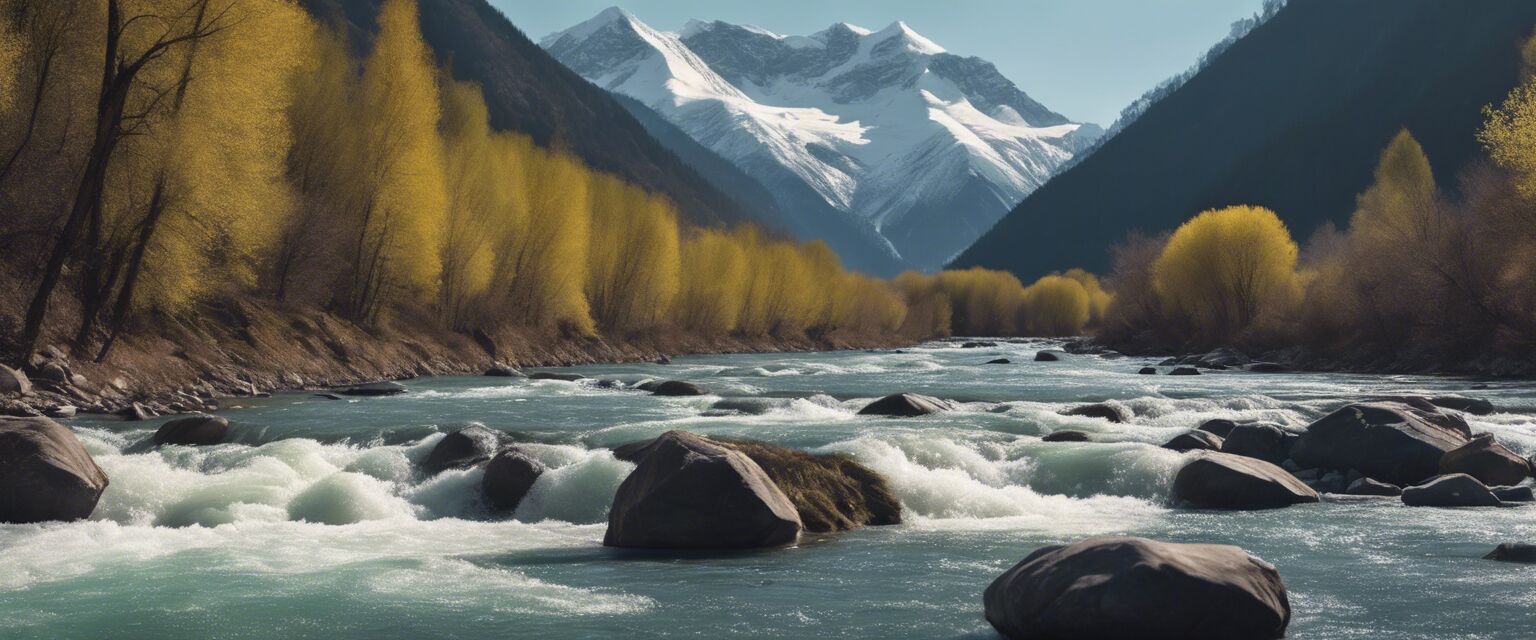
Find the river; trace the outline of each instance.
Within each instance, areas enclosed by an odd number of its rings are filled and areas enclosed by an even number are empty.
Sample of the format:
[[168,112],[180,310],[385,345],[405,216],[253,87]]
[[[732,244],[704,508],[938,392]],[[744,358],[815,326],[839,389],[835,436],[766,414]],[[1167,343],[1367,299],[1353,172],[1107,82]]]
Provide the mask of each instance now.
[[[1536,454],[1536,388],[1499,380],[1471,392],[1468,380],[1401,376],[1217,372],[1195,377],[1137,375],[1152,360],[1068,355],[1060,363],[1031,361],[1050,341],[1017,341],[971,350],[940,342],[897,351],[691,356],[665,364],[593,365],[568,369],[598,380],[685,379],[710,389],[707,397],[665,398],[594,383],[448,376],[406,381],[407,395],[335,401],[299,392],[223,401],[238,442],[211,447],[146,449],[143,444],[159,423],[82,418],[71,424],[112,481],[89,522],[0,526],[0,638],[549,638],[674,637],[995,638],[982,615],[981,592],[993,578],[1037,547],[1107,533],[1238,545],[1278,566],[1291,595],[1293,638],[1528,638],[1536,624],[1536,567],[1480,560],[1499,541],[1536,542],[1536,507],[1489,509],[1407,508],[1394,499],[1342,499],[1265,512],[1221,513],[1172,509],[1166,502],[1173,475],[1188,457],[1157,446],[1209,418],[1264,419],[1299,429],[1349,400],[1382,393],[1464,393],[1492,399],[1500,412],[1468,420],[1523,455]],[[805,540],[796,547],[748,553],[652,554],[601,547],[608,503],[632,465],[614,459],[607,449],[671,429],[758,439],[819,452],[844,452],[888,476],[904,504],[904,524]],[[479,501],[479,470],[451,471],[426,479],[415,468],[443,433],[475,422],[508,433],[550,467],[512,519],[490,520]],[[964,402],[960,411],[912,419],[869,418],[855,415],[871,398],[911,390]],[[1129,425],[1059,414],[1078,403],[1108,400],[1135,414]],[[1095,442],[1042,442],[1039,436],[1064,427],[1091,432]],[[1014,364],[981,364],[1001,356]]]

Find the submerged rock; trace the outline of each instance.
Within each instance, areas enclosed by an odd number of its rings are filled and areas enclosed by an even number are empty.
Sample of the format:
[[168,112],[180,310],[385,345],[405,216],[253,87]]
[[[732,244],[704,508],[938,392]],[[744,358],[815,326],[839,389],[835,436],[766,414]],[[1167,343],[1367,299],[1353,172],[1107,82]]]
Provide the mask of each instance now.
[[496,453],[500,445],[500,434],[481,425],[471,425],[448,434],[436,444],[421,466],[428,474],[435,474],[451,468],[466,468],[488,460]]
[[486,466],[482,481],[482,490],[487,501],[492,508],[498,511],[509,512],[515,511],[541,474],[546,470],[545,466],[517,446],[512,446],[502,450],[495,455]]
[[1223,442],[1223,438],[1210,432],[1198,430],[1193,430],[1175,437],[1165,444],[1163,448],[1181,452],[1200,450],[1219,451]]
[[1405,488],[1401,497],[1404,504],[1411,506],[1455,507],[1475,507],[1500,506],[1501,502],[1488,487],[1471,476],[1460,473],[1440,476],[1422,484]]
[[901,393],[884,397],[871,403],[859,411],[859,415],[874,415],[900,417],[911,417],[952,410],[956,407],[953,402],[925,395],[909,393]]
[[344,400],[343,396],[335,393],[325,392],[319,393],[312,394],[312,397],[331,400]]
[[1201,375],[1200,371],[1196,368],[1185,366],[1181,366],[1173,369],[1167,375],[1178,376],[1194,376]]
[[656,385],[650,390],[654,395],[661,396],[697,396],[706,395],[706,391],[694,383],[684,381],[672,380],[667,380]]
[[604,545],[618,547],[685,549],[716,549],[770,547],[795,542],[804,526],[794,505],[757,463],[742,453],[687,432],[668,431],[646,446],[634,471],[621,483],[611,507]]
[[1128,417],[1125,411],[1119,407],[1104,403],[1096,403],[1075,407],[1064,412],[1063,415],[1096,418],[1104,419],[1112,423],[1123,423],[1128,421]]
[[[815,533],[839,532],[869,526],[899,524],[902,519],[900,502],[884,476],[841,454],[817,455],[798,450],[757,441],[713,438],[698,436],[716,445],[743,453],[760,467],[795,506],[805,531]],[[614,449],[615,458],[639,464],[649,453],[655,440],[623,445]]]
[[1138,372],[1138,374],[1143,375],[1156,375],[1158,370],[1154,367],[1142,367]]
[[1465,422],[1436,410],[1426,410],[1395,402],[1350,404],[1309,425],[1291,449],[1291,456],[1301,466],[1328,469],[1356,469],[1368,477],[1402,486],[1412,485],[1437,475],[1443,454],[1468,442]]
[[1278,466],[1258,459],[1222,453],[1207,453],[1186,464],[1176,475],[1173,488],[1173,500],[1198,508],[1226,510],[1255,510],[1279,508],[1301,503],[1318,502],[1319,496],[1317,492]]
[[1508,562],[1536,564],[1536,545],[1521,543],[1501,543],[1492,551],[1482,558],[1487,559]]
[[1515,485],[1525,480],[1531,473],[1530,463],[1496,441],[1491,434],[1481,434],[1465,444],[1445,453],[1439,461],[1439,474],[1465,473],[1490,486],[1501,485]]
[[961,344],[961,348],[977,348],[996,347],[997,343],[993,341],[968,341]]
[[1242,367],[1247,371],[1257,373],[1286,373],[1292,370],[1288,367],[1281,364],[1270,362],[1254,362]]
[[585,376],[578,374],[566,374],[550,372],[535,372],[526,376],[530,380],[551,380],[573,382],[585,379]]
[[1402,489],[1398,486],[1378,481],[1368,478],[1359,478],[1349,485],[1345,491],[1349,495],[1395,497],[1402,495]]
[[1255,458],[1277,465],[1281,464],[1290,457],[1290,448],[1296,436],[1275,425],[1262,423],[1235,425],[1224,438],[1221,452]]
[[78,520],[90,516],[109,480],[71,430],[52,420],[40,417],[32,418],[0,417],[0,522],[19,523]]
[[1042,437],[1042,441],[1047,442],[1086,442],[1092,439],[1086,432],[1075,430],[1056,430]]
[[989,365],[998,364],[1012,364],[1011,360],[1007,358],[999,358],[991,360],[984,363]]
[[992,582],[983,594],[986,620],[1002,635],[1013,640],[1061,640],[1071,638],[1119,639],[1268,640],[1283,638],[1291,616],[1287,593],[1277,569],[1233,545],[1177,544],[1132,537],[1094,537],[1067,546],[1051,546],[1038,549]]
[[342,395],[370,397],[396,395],[408,392],[407,388],[397,382],[389,381],[383,381],[349,387],[338,391]]
[[162,425],[154,434],[153,441],[155,445],[164,445],[203,446],[223,443],[228,437],[230,426],[227,419],[219,416],[197,415],[172,420]]

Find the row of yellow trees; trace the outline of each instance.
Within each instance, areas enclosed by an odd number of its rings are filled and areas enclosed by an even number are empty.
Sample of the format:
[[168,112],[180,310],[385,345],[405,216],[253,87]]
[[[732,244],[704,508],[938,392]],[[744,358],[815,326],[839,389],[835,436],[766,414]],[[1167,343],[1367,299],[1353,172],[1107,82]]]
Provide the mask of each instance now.
[[[920,338],[949,334],[1079,333],[1103,316],[1109,297],[1093,276],[1077,271],[1025,286],[1008,274],[978,270],[880,280],[846,271],[825,243],[794,243],[746,226],[730,229],[690,227],[666,198],[587,167],[570,152],[540,147],[521,134],[493,130],[482,90],[438,70],[420,34],[416,0],[387,0],[380,9],[377,33],[361,60],[355,46],[287,0],[0,0],[0,206],[16,213],[0,219],[9,269],[33,283],[12,346],[28,354],[46,327],[71,320],[75,345],[104,359],[120,331],[137,318],[190,313],[214,296],[263,294],[288,303],[324,306],[364,324],[387,322],[402,309],[432,309],[451,329],[531,327],[571,336],[679,330],[708,335],[797,336],[840,332]],[[61,291],[78,305],[56,305]]]
[[1360,195],[1347,229],[1323,228],[1301,249],[1275,213],[1261,207],[1235,206],[1201,213],[1164,238],[1134,238],[1117,250],[1113,280],[1119,293],[1102,329],[1109,342],[1144,347],[1205,347],[1234,344],[1260,349],[1300,346],[1330,357],[1402,367],[1441,367],[1478,358],[1527,353],[1536,346],[1536,73],[1536,41],[1525,46],[1528,77],[1501,105],[1489,107],[1480,137],[1492,162],[1481,162],[1462,173],[1458,199],[1440,192],[1424,151],[1408,131],[1401,131],[1383,151],[1371,185]]

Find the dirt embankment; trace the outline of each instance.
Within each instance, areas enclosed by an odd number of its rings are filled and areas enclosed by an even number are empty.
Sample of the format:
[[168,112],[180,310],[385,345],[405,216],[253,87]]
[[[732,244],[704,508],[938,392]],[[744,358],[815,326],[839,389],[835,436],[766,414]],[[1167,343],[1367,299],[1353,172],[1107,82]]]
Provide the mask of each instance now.
[[41,349],[22,364],[33,384],[30,394],[0,394],[0,414],[68,414],[70,406],[81,412],[131,412],[136,402],[153,414],[217,409],[219,398],[247,396],[278,390],[331,388],[363,382],[434,375],[480,374],[497,362],[519,367],[650,361],[671,355],[736,352],[770,352],[890,347],[912,342],[895,336],[828,336],[822,339],[765,337],[704,337],[678,332],[663,332],[617,338],[573,337],[525,329],[506,329],[489,335],[446,330],[435,318],[402,316],[383,326],[364,327],[319,310],[248,301],[227,301],[208,305],[190,318],[155,317],[142,322],[119,342],[105,362],[96,364],[89,355],[68,353],[69,333],[62,327],[46,334]]

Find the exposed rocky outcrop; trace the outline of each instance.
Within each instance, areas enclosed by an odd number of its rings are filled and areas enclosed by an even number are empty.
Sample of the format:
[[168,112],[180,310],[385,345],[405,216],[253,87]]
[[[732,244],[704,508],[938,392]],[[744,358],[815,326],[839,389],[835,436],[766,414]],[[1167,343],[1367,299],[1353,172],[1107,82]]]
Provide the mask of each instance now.
[[542,463],[517,446],[512,446],[502,450],[495,455],[486,466],[482,482],[482,490],[487,502],[493,510],[504,512],[514,512],[546,468]]
[[1481,434],[1465,444],[1445,453],[1439,463],[1439,473],[1443,475],[1461,473],[1469,475],[1490,486],[1515,485],[1524,481],[1531,473],[1530,463],[1495,440],[1491,434]]
[[484,372],[483,376],[496,377],[524,377],[522,372],[511,366],[500,362],[494,364]]
[[1198,508],[1225,510],[1255,510],[1280,508],[1302,503],[1319,502],[1319,496],[1317,492],[1281,468],[1258,459],[1222,453],[1207,453],[1186,464],[1175,476],[1172,494],[1174,501]]
[[898,417],[912,417],[952,410],[956,407],[953,402],[925,395],[910,393],[901,393],[884,397],[871,403],[859,411],[859,415],[874,415]]
[[1290,605],[1282,579],[1274,567],[1235,546],[1169,543],[1134,537],[1096,537],[1072,544],[1040,548],[992,582],[984,594],[985,617],[1000,634],[1014,640],[1114,639],[1269,640],[1284,637],[1290,618]]
[[90,515],[109,482],[107,477],[71,431],[55,421],[40,417],[30,418],[0,417],[0,522],[19,523],[83,519]]
[[1309,425],[1291,449],[1291,457],[1303,467],[1341,470],[1356,469],[1368,477],[1402,486],[1413,485],[1438,474],[1440,460],[1446,452],[1465,444],[1469,439],[1469,430],[1463,420],[1434,409],[1425,409],[1394,401],[1348,405]]
[[678,549],[716,549],[770,547],[796,542],[803,526],[795,506],[758,464],[742,453],[687,432],[668,431],[645,447],[635,470],[623,481],[615,496],[604,541],[605,546]]
[[153,444],[160,445],[207,446],[224,442],[229,437],[230,425],[227,419],[221,416],[195,415],[176,419],[165,423],[153,435]]
[[1411,506],[1451,507],[1479,507],[1500,506],[1501,502],[1488,487],[1471,476],[1460,473],[1440,476],[1422,484],[1404,488],[1401,497],[1404,504]]
[[500,448],[501,437],[499,433],[480,425],[473,425],[448,433],[438,442],[420,466],[430,475],[452,468],[467,468],[490,459]]

